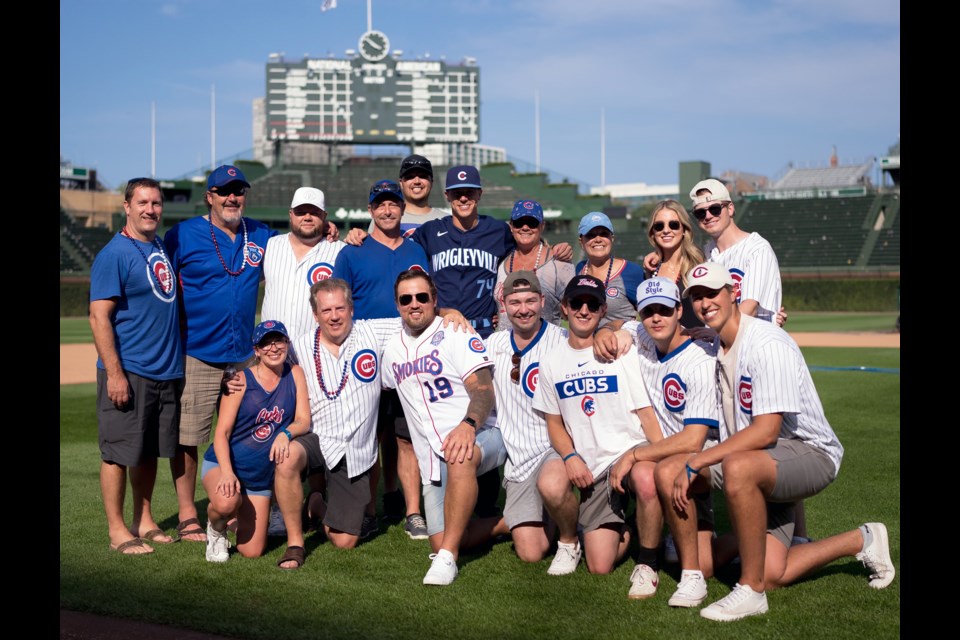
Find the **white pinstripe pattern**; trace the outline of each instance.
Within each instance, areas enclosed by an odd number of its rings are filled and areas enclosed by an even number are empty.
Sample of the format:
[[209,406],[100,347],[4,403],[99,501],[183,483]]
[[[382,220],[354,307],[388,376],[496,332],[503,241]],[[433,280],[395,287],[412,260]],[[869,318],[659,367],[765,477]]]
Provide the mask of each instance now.
[[548,353],[567,341],[567,331],[545,321],[543,321],[544,331],[538,340],[522,353],[520,367],[521,379],[520,384],[512,383],[510,376],[514,346],[511,341],[512,330],[495,333],[487,339],[488,350],[494,360],[494,381],[497,405],[497,425],[501,430],[508,457],[504,470],[504,478],[518,482],[525,480],[537,467],[543,457],[552,447],[543,415],[533,410],[533,399],[526,391],[536,391],[540,360]]
[[[787,333],[775,325],[742,315],[737,339],[739,346],[734,380],[736,432],[747,428],[755,415],[783,413],[780,437],[801,440],[823,451],[830,457],[839,472],[844,449],[825,416],[821,402],[800,349]],[[726,433],[722,430],[720,439],[725,439]],[[748,412],[747,399],[751,405]]]
[[742,276],[738,301],[753,299],[757,301],[760,307],[757,313],[758,318],[773,322],[782,304],[782,288],[778,260],[770,244],[756,232],[752,234],[720,253],[713,240],[706,245],[705,250],[708,260],[719,263],[730,269],[736,280]]
[[[469,405],[469,398],[464,381],[474,370],[493,365],[485,349],[478,353],[470,348],[471,339],[483,344],[477,335],[442,327],[442,318],[438,317],[420,336],[413,337],[403,330],[389,342],[385,348],[383,362],[383,388],[396,388],[402,404],[419,464],[422,481],[426,484],[440,479],[441,446],[445,437],[462,421]],[[450,395],[441,392],[438,383],[442,378],[452,391]],[[431,403],[431,391],[435,399]]]
[[[295,352],[305,372],[310,400],[313,430],[318,436],[325,462],[332,469],[346,456],[346,464],[349,477],[355,477],[372,467],[377,457],[376,429],[381,385],[382,352],[385,344],[400,332],[401,322],[398,318],[355,322],[350,334],[340,348],[339,357],[335,357],[321,345],[320,354],[325,388],[332,392],[339,388],[345,364],[348,372],[348,381],[341,394],[335,399],[328,399],[318,384],[314,357],[315,323],[312,331],[302,334],[294,343]],[[354,359],[363,350],[371,350],[377,364],[376,371],[369,381],[361,381],[356,374]]]
[[[721,414],[716,375],[717,364],[715,346],[699,341],[688,341],[669,354],[660,355],[654,342],[640,322],[632,321],[624,324],[622,328],[632,334],[638,350],[640,367],[651,403],[655,410],[664,438],[680,433],[687,424],[703,424],[715,429],[720,426]],[[669,377],[674,390],[673,381],[678,381],[684,388],[683,409],[678,411],[678,401],[667,402],[664,391]]]
[[[267,244],[263,265],[265,281],[265,293],[260,317],[265,320],[279,320],[285,325],[291,338],[295,340],[303,334],[311,331],[317,326],[309,302],[309,289],[315,281],[329,277],[338,254],[345,245],[341,242],[330,242],[322,240],[298,261],[294,255],[288,233],[271,238]],[[329,265],[329,273],[318,265]]]

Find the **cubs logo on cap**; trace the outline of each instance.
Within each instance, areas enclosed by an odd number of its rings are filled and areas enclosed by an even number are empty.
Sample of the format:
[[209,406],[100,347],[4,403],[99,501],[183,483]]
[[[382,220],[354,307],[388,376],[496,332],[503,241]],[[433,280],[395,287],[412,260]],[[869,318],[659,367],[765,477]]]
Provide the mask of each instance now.
[[687,286],[682,293],[684,297],[688,296],[691,290],[695,287],[703,287],[713,290],[718,290],[728,286],[734,286],[734,281],[729,270],[724,266],[715,262],[704,262],[691,269],[687,275]]
[[450,190],[460,188],[482,188],[479,171],[476,167],[467,165],[453,166],[447,172],[445,189]]
[[208,176],[207,185],[208,190],[222,187],[232,182],[240,182],[246,187],[250,187],[250,183],[246,179],[243,173],[237,167],[230,165],[222,165],[216,169]]
[[518,200],[514,205],[511,214],[511,220],[519,220],[525,218],[532,218],[536,219],[538,223],[542,223],[544,219],[542,206],[537,201],[531,200]]
[[258,345],[262,341],[264,337],[271,333],[278,333],[289,340],[289,335],[283,323],[279,321],[269,320],[262,322],[255,327],[252,336],[252,342],[254,346]]

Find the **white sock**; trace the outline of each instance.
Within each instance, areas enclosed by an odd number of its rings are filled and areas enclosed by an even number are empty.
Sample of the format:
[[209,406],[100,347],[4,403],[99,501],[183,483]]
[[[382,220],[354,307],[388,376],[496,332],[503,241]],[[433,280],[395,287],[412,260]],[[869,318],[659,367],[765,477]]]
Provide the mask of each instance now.
[[437,554],[437,558],[443,557],[448,559],[452,562],[456,561],[454,557],[450,551],[445,549],[441,549]]
[[702,571],[698,570],[682,570],[681,575],[681,581],[688,577],[698,576],[702,581],[704,579]]
[[568,549],[575,551],[579,549],[580,545],[579,541],[572,543],[565,543],[558,540],[558,548],[562,547]]

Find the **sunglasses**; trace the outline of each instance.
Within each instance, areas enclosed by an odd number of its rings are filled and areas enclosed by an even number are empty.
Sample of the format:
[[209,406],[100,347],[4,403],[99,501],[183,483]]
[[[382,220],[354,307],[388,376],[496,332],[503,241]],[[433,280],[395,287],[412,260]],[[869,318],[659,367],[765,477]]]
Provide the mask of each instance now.
[[419,292],[415,294],[403,294],[397,297],[398,303],[402,306],[407,306],[411,304],[415,298],[418,303],[425,304],[430,302],[431,298],[430,294],[426,292]]
[[673,316],[676,310],[675,308],[659,304],[653,304],[647,306],[640,310],[641,317],[645,319],[653,316],[654,315],[659,315],[662,317],[669,317]]
[[652,231],[655,233],[659,233],[663,231],[667,227],[673,231],[677,231],[681,229],[681,223],[677,220],[670,220],[667,224],[662,221],[655,222],[652,226]]
[[694,209],[692,213],[695,218],[699,221],[704,220],[707,216],[708,213],[715,217],[719,217],[723,209],[726,205],[726,203],[722,204],[716,204],[706,208],[700,209]]
[[294,216],[299,217],[303,217],[309,215],[316,217],[322,217],[326,213],[322,210],[317,210],[309,209],[303,208],[305,209],[292,209]]
[[373,186],[370,191],[370,195],[374,195],[383,193],[387,193],[397,195],[402,195],[398,185],[390,181],[379,183]]
[[515,384],[519,384],[520,374],[521,353],[515,351],[512,356],[511,362],[513,367],[510,372],[510,377],[511,381]]
[[240,184],[234,184],[233,183],[211,190],[211,192],[221,197],[226,198],[230,196],[235,196],[239,197],[245,195],[246,188]]
[[579,311],[585,303],[586,304],[590,312],[597,312],[600,308],[602,303],[594,297],[584,297],[582,298],[578,298],[570,301],[570,309],[573,311]]
[[515,220],[511,220],[511,224],[513,228],[517,229],[521,229],[525,226],[531,229],[535,229],[539,227],[540,223],[536,218],[532,217],[524,217]]
[[583,236],[585,239],[590,240],[597,237],[610,238],[614,235],[610,231],[605,229],[595,230],[597,231],[592,230]]
[[271,351],[278,350],[285,346],[287,342],[286,338],[278,337],[271,340],[265,340],[258,344],[258,348],[264,351]]

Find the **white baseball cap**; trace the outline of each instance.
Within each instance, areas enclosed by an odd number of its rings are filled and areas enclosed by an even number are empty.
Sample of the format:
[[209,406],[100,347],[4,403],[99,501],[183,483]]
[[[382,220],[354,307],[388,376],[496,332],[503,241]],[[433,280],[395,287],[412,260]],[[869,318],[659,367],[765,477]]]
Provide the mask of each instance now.
[[679,290],[675,282],[665,278],[659,277],[652,277],[642,282],[638,287],[636,296],[638,301],[637,306],[638,311],[652,304],[659,304],[673,308],[680,303],[680,299]]
[[734,282],[727,267],[718,263],[712,262],[704,262],[694,267],[687,275],[686,281],[688,285],[683,292],[684,297],[688,296],[692,288],[699,287],[703,287],[712,290],[719,290],[727,286],[733,286]]
[[[693,202],[694,206],[710,202],[727,202],[732,201],[727,187],[719,181],[711,178],[699,182],[694,186],[689,195]],[[697,191],[705,190],[709,192],[698,196]]]
[[290,208],[293,209],[301,205],[308,204],[315,206],[321,210],[325,211],[325,197],[323,192],[318,189],[310,187],[300,187],[295,192]]

